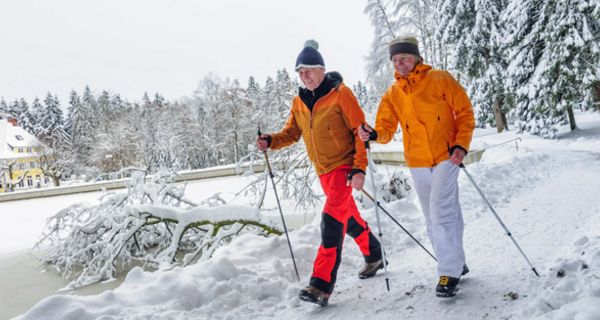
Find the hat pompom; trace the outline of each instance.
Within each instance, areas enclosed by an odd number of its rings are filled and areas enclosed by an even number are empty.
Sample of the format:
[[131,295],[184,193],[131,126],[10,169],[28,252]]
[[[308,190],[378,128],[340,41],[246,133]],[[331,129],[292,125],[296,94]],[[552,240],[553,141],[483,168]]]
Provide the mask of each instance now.
[[310,39],[305,41],[304,45],[305,49],[306,47],[310,47],[318,51],[319,45],[317,41],[313,39]]

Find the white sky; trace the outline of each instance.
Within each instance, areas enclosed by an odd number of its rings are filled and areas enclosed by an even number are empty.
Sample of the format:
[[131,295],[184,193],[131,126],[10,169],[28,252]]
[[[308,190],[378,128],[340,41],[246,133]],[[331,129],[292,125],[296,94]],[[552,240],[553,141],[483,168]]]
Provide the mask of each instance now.
[[263,85],[267,76],[274,76],[277,69],[285,68],[295,77],[293,69],[296,57],[306,39],[313,38],[318,41],[328,70],[339,70],[350,85],[364,79],[364,60],[372,41],[372,28],[367,16],[363,12],[366,0],[312,0],[294,1],[272,0],[215,0],[211,1],[171,0],[120,1],[64,0],[47,1],[43,0],[0,0],[0,96],[8,101],[22,97],[30,101],[34,96],[44,97],[49,90],[65,102],[70,90],[74,89],[81,93],[86,83],[97,93],[103,90],[119,93],[129,100],[139,100],[145,91],[151,93],[158,92],[172,100],[192,93],[201,79],[210,71],[223,78],[239,79],[243,86],[251,74]]

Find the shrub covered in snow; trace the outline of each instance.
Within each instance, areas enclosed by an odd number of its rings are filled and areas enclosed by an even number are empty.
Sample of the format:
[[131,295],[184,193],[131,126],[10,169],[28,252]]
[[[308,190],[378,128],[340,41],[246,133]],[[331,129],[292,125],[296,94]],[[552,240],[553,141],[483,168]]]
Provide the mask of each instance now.
[[145,171],[137,170],[132,176],[126,192],[118,193],[107,193],[94,205],[78,203],[61,210],[49,219],[42,235],[35,247],[41,249],[44,253],[40,260],[72,280],[66,289],[71,289],[113,278],[119,270],[124,270],[135,264],[153,268],[178,264],[187,265],[199,259],[208,259],[218,246],[244,230],[267,235],[282,233],[268,221],[261,217],[260,212],[257,208],[225,205],[223,200],[218,197],[210,199],[204,204],[198,205],[184,198],[185,187],[172,184],[174,175],[164,172],[147,179]]
[[[413,196],[412,188],[409,177],[403,172],[399,170],[394,170],[390,177],[382,173],[376,173],[375,178],[375,183],[377,190],[377,194],[378,200],[387,203],[406,198],[412,199],[414,195]],[[362,193],[355,194],[355,199],[361,204],[363,208],[371,208],[373,205],[372,201]],[[371,180],[373,175],[369,174],[366,177],[365,187],[372,196],[372,184]]]

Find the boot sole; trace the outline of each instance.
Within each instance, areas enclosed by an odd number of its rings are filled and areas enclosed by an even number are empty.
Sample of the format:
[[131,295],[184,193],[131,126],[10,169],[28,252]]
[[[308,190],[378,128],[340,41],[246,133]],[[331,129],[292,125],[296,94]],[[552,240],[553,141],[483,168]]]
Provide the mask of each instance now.
[[328,304],[328,298],[319,299],[313,296],[309,295],[304,295],[300,294],[299,296],[300,300],[307,302],[313,303],[318,305],[322,307],[326,307]]
[[367,279],[375,276],[379,270],[384,269],[384,265],[383,264],[384,263],[380,264],[378,268],[373,271],[372,273],[366,274],[359,274],[359,279]]
[[459,291],[458,288],[451,292],[436,292],[436,296],[440,298],[450,298],[456,296],[457,292]]

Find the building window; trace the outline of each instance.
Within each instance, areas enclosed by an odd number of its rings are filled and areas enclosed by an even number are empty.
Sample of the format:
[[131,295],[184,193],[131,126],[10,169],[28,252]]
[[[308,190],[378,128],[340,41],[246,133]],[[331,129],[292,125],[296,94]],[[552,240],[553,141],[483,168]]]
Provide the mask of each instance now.
[[23,148],[18,148],[18,153],[23,153]]
[[24,183],[23,180],[20,180],[18,184],[19,187],[24,187]]
[[20,135],[15,135],[15,138],[18,140],[22,141],[25,139]]
[[27,148],[26,151],[27,149],[27,153],[32,153],[32,148]]
[[0,184],[0,189],[3,189],[3,185],[1,181]]
[[31,176],[27,176],[27,183],[28,187],[32,187],[33,185],[33,181]]
[[30,164],[30,168],[35,168],[36,167],[36,163],[33,161],[31,161]]

